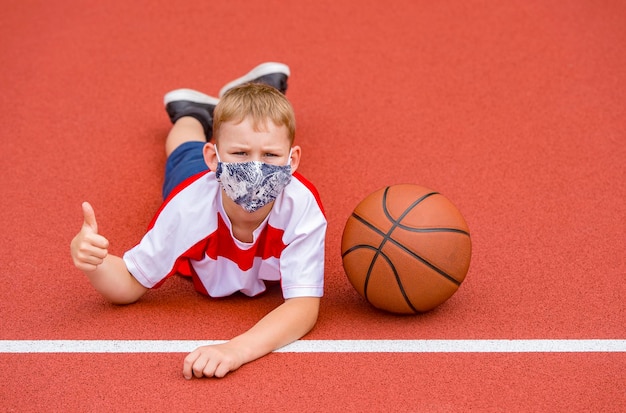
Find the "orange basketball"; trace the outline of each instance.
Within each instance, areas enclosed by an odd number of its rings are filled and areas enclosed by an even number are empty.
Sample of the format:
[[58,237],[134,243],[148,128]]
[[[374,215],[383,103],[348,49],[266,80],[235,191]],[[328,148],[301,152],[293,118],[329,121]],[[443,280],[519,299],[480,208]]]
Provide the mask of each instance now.
[[376,308],[399,314],[414,314],[431,310],[445,301],[455,293],[465,278],[469,267],[471,255],[471,242],[468,226],[459,211],[447,198],[433,190],[418,185],[402,184],[387,187],[374,192],[359,203],[345,225],[341,246],[343,265],[348,278],[358,293]]

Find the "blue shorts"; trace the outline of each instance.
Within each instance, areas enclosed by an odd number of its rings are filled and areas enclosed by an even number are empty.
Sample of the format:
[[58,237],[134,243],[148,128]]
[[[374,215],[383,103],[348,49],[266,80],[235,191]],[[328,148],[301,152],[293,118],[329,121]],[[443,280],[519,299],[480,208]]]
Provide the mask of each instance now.
[[204,160],[203,153],[203,148],[205,143],[196,141],[184,142],[171,153],[166,162],[165,171],[165,177],[162,191],[163,193],[163,199],[166,199],[170,193],[175,187],[188,178],[196,174],[207,170],[208,168]]

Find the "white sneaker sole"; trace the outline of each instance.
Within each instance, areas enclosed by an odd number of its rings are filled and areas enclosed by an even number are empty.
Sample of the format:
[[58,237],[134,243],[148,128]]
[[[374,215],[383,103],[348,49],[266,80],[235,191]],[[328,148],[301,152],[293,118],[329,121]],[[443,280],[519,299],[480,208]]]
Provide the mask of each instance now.
[[164,104],[166,105],[169,103],[176,101],[189,101],[198,103],[202,104],[213,105],[213,106],[218,105],[219,99],[202,93],[191,89],[178,89],[167,93],[164,97]]
[[259,65],[243,76],[228,83],[220,90],[219,95],[221,97],[230,89],[241,84],[248,82],[263,76],[275,73],[280,73],[284,74],[289,77],[290,75],[290,70],[288,66],[282,63],[272,62],[267,62]]

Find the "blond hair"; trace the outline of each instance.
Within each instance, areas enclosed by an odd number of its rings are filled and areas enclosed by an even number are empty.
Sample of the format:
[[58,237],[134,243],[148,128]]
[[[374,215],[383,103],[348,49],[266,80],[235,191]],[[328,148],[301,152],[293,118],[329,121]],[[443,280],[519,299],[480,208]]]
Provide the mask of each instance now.
[[240,123],[247,118],[251,118],[254,129],[258,131],[265,127],[267,121],[271,121],[277,126],[286,126],[288,130],[288,137],[291,145],[295,138],[295,116],[293,108],[284,95],[276,89],[268,85],[257,83],[247,83],[233,88],[227,91],[220,100],[214,111],[213,120],[213,134],[216,142],[219,138],[221,125],[226,122]]

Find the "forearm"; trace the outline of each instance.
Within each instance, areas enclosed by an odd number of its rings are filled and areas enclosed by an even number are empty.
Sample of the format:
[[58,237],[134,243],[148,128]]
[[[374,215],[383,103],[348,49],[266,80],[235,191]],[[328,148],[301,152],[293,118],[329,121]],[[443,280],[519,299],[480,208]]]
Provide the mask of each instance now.
[[315,297],[303,297],[289,299],[268,314],[249,330],[243,334],[232,339],[229,344],[242,350],[245,359],[244,363],[254,360],[290,343],[301,338],[311,330],[317,321],[320,299]]
[[128,271],[122,258],[114,255],[108,255],[100,265],[93,271],[84,271],[93,287],[105,298],[115,304],[128,304],[137,301],[145,292],[147,288],[140,284]]

